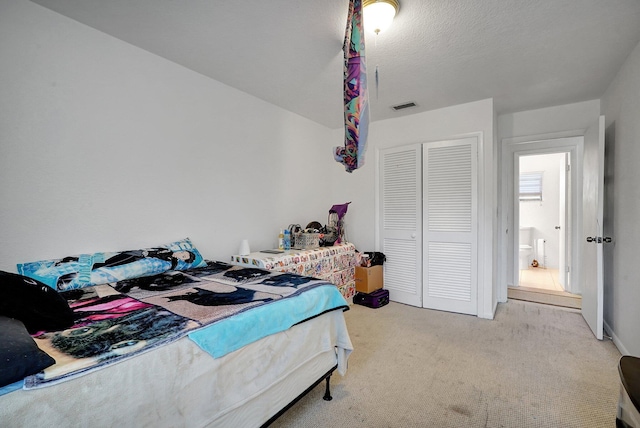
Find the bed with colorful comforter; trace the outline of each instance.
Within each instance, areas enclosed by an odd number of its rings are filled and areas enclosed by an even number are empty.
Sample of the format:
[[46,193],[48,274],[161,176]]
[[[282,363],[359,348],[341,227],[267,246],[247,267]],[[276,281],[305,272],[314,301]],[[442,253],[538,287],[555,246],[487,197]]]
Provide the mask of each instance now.
[[[90,271],[42,262],[19,265],[18,270],[23,276],[5,273],[0,279],[0,287],[11,278],[22,278],[28,290],[30,283],[68,305],[65,328],[60,328],[60,318],[31,322],[42,313],[25,318],[24,323],[37,347],[37,351],[52,359],[46,367],[0,389],[0,420],[12,426],[258,426],[270,420],[311,386],[330,376],[334,369],[344,376],[351,345],[343,315],[348,305],[334,284],[313,278],[202,260],[199,253],[177,271],[177,263],[166,263],[167,269],[144,276],[134,273],[115,273],[118,281],[101,284],[94,271],[109,268],[108,257],[89,257]],[[0,316],[13,321],[21,316],[6,304],[0,304]],[[19,296],[21,306],[26,299],[34,299],[34,308],[41,304],[26,293]],[[149,262],[146,255],[126,262]],[[77,264],[81,256],[65,261]],[[114,264],[120,271],[124,264]],[[56,327],[42,329],[42,324]]]

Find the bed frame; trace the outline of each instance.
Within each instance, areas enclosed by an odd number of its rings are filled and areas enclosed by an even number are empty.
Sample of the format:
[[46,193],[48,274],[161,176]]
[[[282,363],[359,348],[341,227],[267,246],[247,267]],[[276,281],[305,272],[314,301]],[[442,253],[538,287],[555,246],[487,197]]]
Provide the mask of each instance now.
[[301,399],[308,393],[323,381],[327,380],[326,381],[325,393],[322,399],[326,401],[331,401],[332,397],[330,391],[330,379],[333,373],[337,368],[337,364],[332,368],[319,379],[310,386],[282,409],[268,420],[266,423],[261,426],[262,428],[267,427],[270,425],[292,407]]

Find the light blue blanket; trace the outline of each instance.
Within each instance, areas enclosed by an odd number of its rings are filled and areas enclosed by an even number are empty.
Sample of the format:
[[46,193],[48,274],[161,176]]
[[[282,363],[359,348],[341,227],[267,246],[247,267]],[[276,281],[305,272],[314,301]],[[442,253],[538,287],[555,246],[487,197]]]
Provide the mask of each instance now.
[[[269,335],[284,331],[296,324],[335,309],[342,308],[346,310],[350,307],[335,285],[328,284],[313,288],[297,295],[248,310],[189,333],[188,336],[204,351],[217,358],[239,349],[246,345]],[[256,329],[254,325],[260,325],[261,329]]]
[[11,384],[0,387],[0,396],[14,391],[20,389],[22,389],[24,384],[24,380],[20,380]]

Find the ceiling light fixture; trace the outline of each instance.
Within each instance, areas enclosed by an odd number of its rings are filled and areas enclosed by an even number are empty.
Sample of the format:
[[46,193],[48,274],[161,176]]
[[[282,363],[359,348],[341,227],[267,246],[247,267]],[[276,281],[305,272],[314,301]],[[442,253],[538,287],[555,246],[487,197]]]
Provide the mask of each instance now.
[[388,28],[392,22],[399,9],[399,4],[397,0],[363,0],[363,22],[366,30],[378,34]]

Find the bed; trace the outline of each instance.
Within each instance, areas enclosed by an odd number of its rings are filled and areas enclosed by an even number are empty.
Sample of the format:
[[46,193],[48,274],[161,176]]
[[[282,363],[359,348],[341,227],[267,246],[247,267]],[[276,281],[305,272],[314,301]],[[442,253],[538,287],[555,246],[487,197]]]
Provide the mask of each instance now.
[[[5,426],[212,426],[255,427],[269,424],[306,392],[326,380],[326,399],[330,399],[329,378],[335,370],[344,376],[352,347],[343,313],[349,306],[334,285],[314,278],[231,265],[216,261],[192,260],[185,264],[167,264],[168,269],[145,276],[137,274],[104,284],[91,284],[103,280],[84,275],[82,286],[69,280],[72,269],[57,270],[67,275],[63,288],[52,291],[67,303],[73,314],[72,325],[54,330],[30,331],[38,349],[54,359],[56,363],[0,389],[0,418]],[[41,268],[32,270],[19,265],[20,278],[45,283],[48,294],[53,288],[41,274],[46,263],[39,262]],[[90,265],[104,267],[104,257],[88,257]]]

